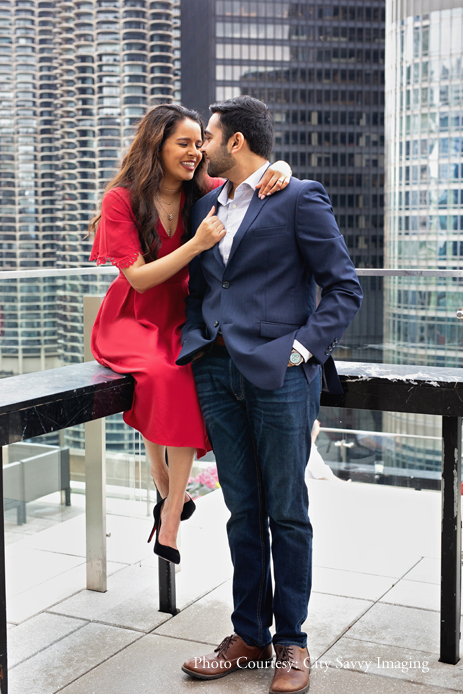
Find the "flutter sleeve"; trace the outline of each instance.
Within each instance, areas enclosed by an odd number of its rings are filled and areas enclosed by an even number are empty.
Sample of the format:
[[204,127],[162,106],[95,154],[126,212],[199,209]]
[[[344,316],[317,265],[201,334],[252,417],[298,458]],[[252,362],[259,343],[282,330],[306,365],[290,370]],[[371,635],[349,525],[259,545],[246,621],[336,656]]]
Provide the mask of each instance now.
[[226,179],[213,177],[206,175],[206,179],[208,186],[208,191],[206,192],[209,192],[219,187],[225,183]]
[[104,264],[109,261],[120,269],[129,267],[135,262],[142,251],[137,228],[131,207],[129,193],[123,188],[113,188],[105,194],[102,204],[101,219],[95,237],[89,261],[97,260],[97,265]]

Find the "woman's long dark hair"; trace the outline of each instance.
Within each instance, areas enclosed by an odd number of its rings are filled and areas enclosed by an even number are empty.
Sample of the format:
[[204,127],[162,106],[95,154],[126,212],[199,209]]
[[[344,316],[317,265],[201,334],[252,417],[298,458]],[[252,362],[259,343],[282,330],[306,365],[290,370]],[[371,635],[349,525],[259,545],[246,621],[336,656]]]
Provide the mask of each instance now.
[[[105,193],[116,187],[124,187],[131,192],[131,205],[137,225],[143,254],[146,261],[156,260],[161,243],[157,230],[157,224],[159,217],[154,201],[159,192],[161,181],[164,175],[160,155],[165,141],[174,131],[179,123],[189,118],[200,126],[202,139],[204,134],[203,124],[197,112],[179,105],[161,104],[150,109],[139,123],[135,138],[128,152],[123,159],[119,173],[106,186]],[[206,163],[204,158],[196,169],[192,180],[183,182],[183,190],[185,198],[182,213],[184,231],[182,242],[187,238],[192,205],[209,190],[206,180]],[[89,223],[89,232],[96,232],[101,219],[100,210]]]

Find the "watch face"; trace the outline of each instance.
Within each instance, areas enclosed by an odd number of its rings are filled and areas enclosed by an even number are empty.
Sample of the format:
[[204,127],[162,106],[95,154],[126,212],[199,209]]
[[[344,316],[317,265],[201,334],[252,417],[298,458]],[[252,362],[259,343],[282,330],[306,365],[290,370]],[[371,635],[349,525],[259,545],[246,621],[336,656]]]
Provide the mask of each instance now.
[[302,361],[302,357],[299,353],[295,352],[293,352],[290,356],[290,360],[292,364],[297,365],[301,363]]

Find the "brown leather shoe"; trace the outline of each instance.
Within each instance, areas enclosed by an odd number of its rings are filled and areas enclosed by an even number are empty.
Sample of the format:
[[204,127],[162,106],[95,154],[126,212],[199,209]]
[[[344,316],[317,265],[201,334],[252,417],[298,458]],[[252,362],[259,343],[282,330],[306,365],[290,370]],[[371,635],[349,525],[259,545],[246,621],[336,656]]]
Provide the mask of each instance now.
[[187,661],[183,664],[182,669],[186,674],[198,679],[207,680],[221,678],[238,669],[242,669],[246,667],[251,663],[270,663],[272,659],[272,645],[270,644],[264,648],[248,646],[238,635],[234,634],[225,638],[213,653],[204,656],[192,658]]
[[307,648],[301,648],[296,645],[287,646],[281,645],[275,645],[276,658],[275,661],[275,671],[271,686],[269,690],[270,694],[302,694],[308,691],[310,684],[309,680],[310,670],[310,657]]

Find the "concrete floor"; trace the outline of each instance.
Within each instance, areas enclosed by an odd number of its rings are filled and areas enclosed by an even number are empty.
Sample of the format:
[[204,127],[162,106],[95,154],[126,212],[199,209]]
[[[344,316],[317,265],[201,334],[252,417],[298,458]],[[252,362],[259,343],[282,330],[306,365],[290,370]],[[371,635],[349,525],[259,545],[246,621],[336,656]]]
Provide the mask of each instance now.
[[[151,525],[144,504],[108,498],[108,591],[104,594],[85,591],[85,522],[82,496],[74,494],[72,508],[59,507],[57,495],[28,505],[28,524],[17,527],[15,512],[7,512],[7,581],[9,633],[9,694],[159,694],[206,691],[210,694],[265,694],[273,677],[270,670],[244,670],[210,682],[193,681],[179,669],[185,658],[210,652],[232,629],[229,615],[231,611],[231,567],[225,533],[226,512],[220,490],[199,500],[197,513],[181,529],[182,568],[177,574],[177,599],[181,612],[175,617],[158,612],[157,561],[145,541]],[[433,492],[311,480],[309,484],[314,533],[314,584],[306,628],[312,660],[311,694],[432,694],[463,690],[463,661],[454,666],[439,663],[440,494]]]

